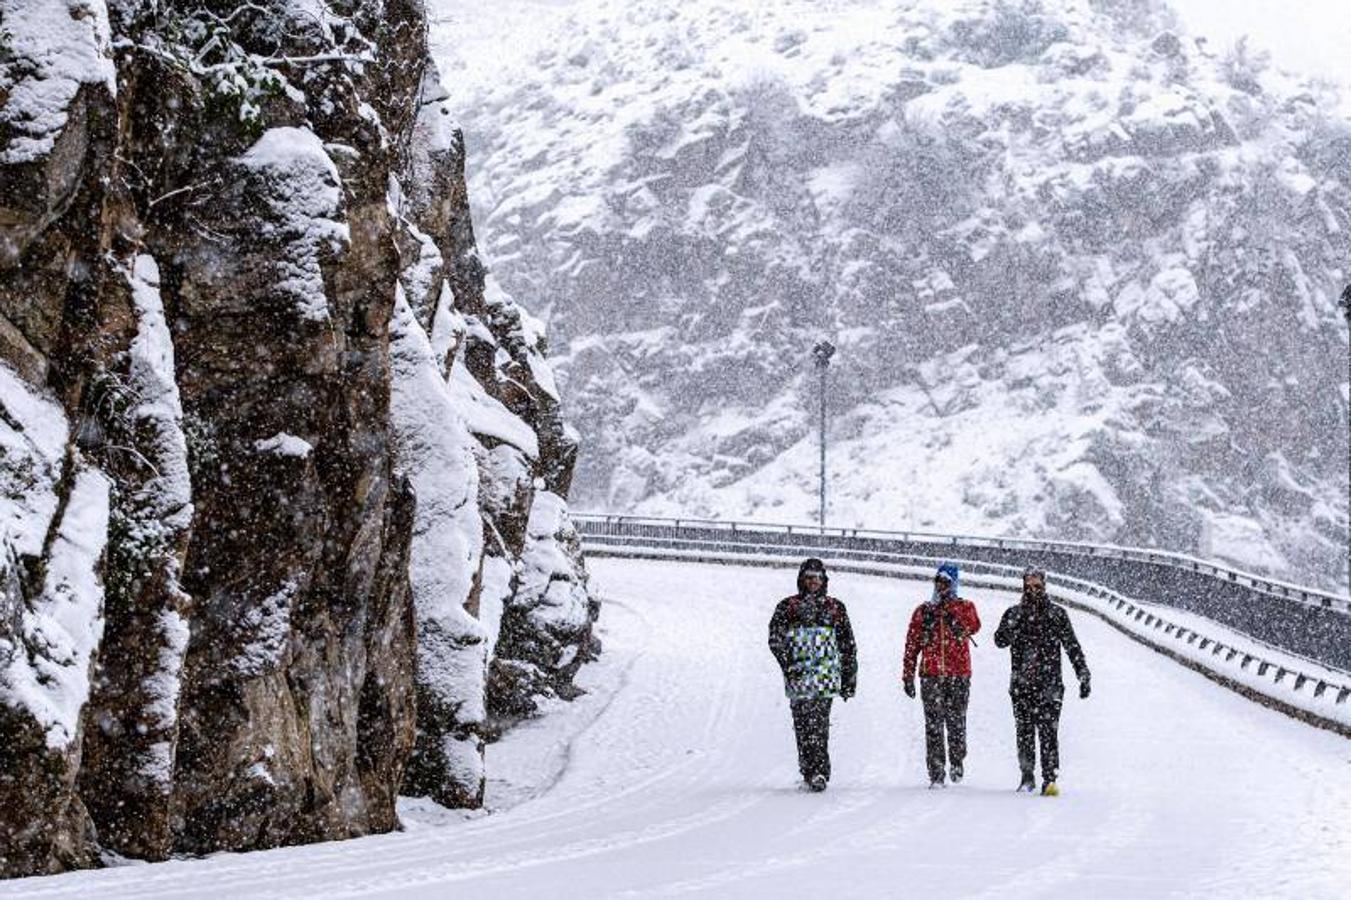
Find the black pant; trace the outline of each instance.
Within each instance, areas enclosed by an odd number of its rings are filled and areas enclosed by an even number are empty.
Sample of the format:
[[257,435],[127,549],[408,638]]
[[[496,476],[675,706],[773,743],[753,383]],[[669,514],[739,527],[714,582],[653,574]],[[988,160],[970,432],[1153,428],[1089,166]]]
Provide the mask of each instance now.
[[1034,771],[1036,760],[1036,743],[1040,743],[1041,772],[1044,781],[1055,781],[1059,765],[1058,742],[1058,724],[1062,705],[1063,687],[1052,686],[1042,689],[1011,690],[1015,721],[1018,761],[1024,778],[1030,778]]
[[925,717],[926,759],[930,781],[943,781],[947,762],[957,769],[962,766],[966,752],[966,719],[969,700],[970,678],[961,676],[922,676],[920,680],[921,694]]
[[831,771],[828,749],[830,717],[832,697],[790,701],[798,753],[800,771],[804,779],[809,781],[818,774],[829,780]]

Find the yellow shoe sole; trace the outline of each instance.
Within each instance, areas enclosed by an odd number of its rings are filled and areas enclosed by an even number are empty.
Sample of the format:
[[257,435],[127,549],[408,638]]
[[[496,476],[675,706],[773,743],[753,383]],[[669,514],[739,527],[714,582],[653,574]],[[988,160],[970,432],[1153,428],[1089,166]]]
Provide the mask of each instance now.
[[1051,783],[1045,786],[1044,786],[1041,792],[1043,796],[1049,796],[1054,797],[1059,796],[1060,793],[1056,783]]

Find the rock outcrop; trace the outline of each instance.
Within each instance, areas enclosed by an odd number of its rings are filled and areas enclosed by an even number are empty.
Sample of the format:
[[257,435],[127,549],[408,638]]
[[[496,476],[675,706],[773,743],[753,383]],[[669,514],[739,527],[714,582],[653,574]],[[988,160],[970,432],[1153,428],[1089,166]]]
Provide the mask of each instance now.
[[[576,446],[561,420],[541,328],[490,283],[474,246],[463,176],[463,149],[429,61],[420,2],[193,4],[47,0],[0,0],[0,674],[0,875],[33,874],[95,864],[101,850],[144,859],[340,838],[396,828],[400,788],[463,807],[482,803],[491,673],[507,663],[534,667],[513,708],[544,691],[568,695],[577,664],[596,651],[584,566],[576,551],[541,563],[569,540],[565,498]],[[567,590],[540,588],[541,565]],[[544,606],[556,612],[522,619],[510,611]]]

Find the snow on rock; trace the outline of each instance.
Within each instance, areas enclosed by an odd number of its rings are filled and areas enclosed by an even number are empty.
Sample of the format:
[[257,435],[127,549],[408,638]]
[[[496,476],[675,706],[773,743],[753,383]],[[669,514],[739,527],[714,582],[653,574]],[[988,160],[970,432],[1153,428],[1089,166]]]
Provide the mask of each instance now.
[[49,526],[56,513],[58,504],[57,484],[60,478],[69,427],[63,410],[53,399],[38,393],[6,366],[0,363],[0,429],[0,543],[11,546],[17,554],[36,558],[41,554]]
[[588,595],[587,574],[581,559],[580,539],[570,519],[565,499],[548,491],[539,489],[533,497],[515,593],[506,601],[495,663],[499,697],[496,704],[501,718],[506,722],[537,712],[539,698],[552,696],[573,697],[577,691],[572,682],[578,668],[599,651],[591,632],[599,612],[598,603]]
[[[63,752],[76,739],[80,714],[89,693],[90,668],[102,633],[103,587],[98,573],[107,532],[109,480],[77,459],[66,460],[67,418],[59,405],[22,382],[5,365],[0,365],[0,530],[0,546],[6,570],[13,576],[21,559],[42,563],[43,580],[38,591],[29,597],[17,582],[5,593],[0,611],[0,706],[24,711],[43,733],[47,748]],[[65,465],[73,467],[69,476],[62,472]]]
[[29,163],[51,152],[68,121],[72,103],[82,85],[103,85],[113,97],[117,92],[115,68],[111,56],[108,12],[104,0],[0,0],[0,119],[0,166]]
[[176,747],[174,742],[162,735],[173,728],[177,723],[183,661],[187,651],[190,634],[188,619],[177,610],[169,609],[161,612],[154,626],[158,634],[160,646],[154,662],[154,672],[142,686],[149,701],[144,710],[149,723],[162,737],[147,748],[137,772],[157,787],[166,794],[171,787]]
[[137,319],[137,331],[129,349],[129,378],[136,403],[130,412],[137,425],[151,432],[149,444],[155,464],[153,476],[139,488],[147,508],[146,524],[179,532],[189,526],[193,510],[186,441],[183,429],[183,411],[175,376],[174,350],[161,299],[158,267],[153,257],[142,253],[135,258],[130,280]]
[[501,402],[489,395],[478,380],[469,372],[462,358],[457,357],[451,366],[449,385],[451,393],[469,430],[477,435],[510,444],[532,459],[539,455],[538,438],[532,429],[519,418],[511,413]]
[[47,557],[42,590],[22,615],[22,633],[6,639],[6,661],[0,680],[0,704],[25,708],[44,730],[48,748],[65,751],[78,738],[81,714],[90,692],[91,667],[103,632],[103,589],[99,570],[107,538],[110,480],[95,469],[79,467]]
[[390,417],[397,448],[397,470],[410,480],[416,499],[409,572],[417,621],[418,643],[416,677],[419,701],[419,736],[404,791],[427,794],[449,807],[481,804],[484,781],[481,740],[475,731],[485,718],[485,681],[489,646],[485,628],[467,609],[483,554],[483,527],[478,506],[479,479],[473,451],[474,444],[425,333],[399,287],[390,328],[391,388]]
[[292,631],[292,613],[301,587],[294,581],[288,581],[269,592],[259,601],[248,604],[239,621],[239,631],[245,638],[240,650],[229,658],[224,669],[213,676],[222,680],[230,677],[253,678],[278,669],[288,649]]
[[283,457],[290,457],[302,459],[309,457],[313,452],[313,445],[304,439],[285,432],[279,432],[269,438],[255,441],[254,448],[260,453],[268,453]]
[[514,594],[514,579],[515,571],[511,561],[502,556],[484,556],[481,582],[478,618],[486,633],[487,641],[490,646],[495,648],[498,644],[505,605]]
[[188,648],[190,598],[182,586],[183,568],[194,512],[182,403],[176,380],[174,344],[164,311],[158,267],[152,255],[141,253],[124,262],[123,270],[136,327],[125,355],[125,372],[109,372],[102,377],[111,394],[105,427],[109,444],[121,449],[108,458],[108,473],[114,482],[105,582],[108,616],[101,673],[90,699],[89,719],[99,724],[84,737],[80,781],[105,847],[137,855],[160,856],[167,850],[169,811],[177,743],[184,663]]
[[[420,332],[430,336],[429,352],[455,417],[439,414],[435,419],[467,428],[477,479],[474,495],[482,536],[479,567],[467,605],[489,648],[486,722],[476,727],[478,734],[495,739],[515,720],[534,711],[536,696],[576,694],[571,681],[578,665],[595,655],[590,630],[597,610],[587,599],[586,623],[570,631],[548,634],[544,618],[530,618],[518,601],[531,516],[544,491],[567,495],[576,458],[576,435],[563,422],[557,383],[548,359],[544,325],[515,302],[494,279],[475,242],[464,175],[464,142],[452,118],[434,66],[426,71],[410,157],[410,171],[390,191],[404,234],[398,241],[404,261],[403,286]],[[566,566],[571,579],[584,585],[584,569],[579,549]],[[443,747],[436,748],[442,769],[453,772],[452,755]]]
[[521,583],[516,602],[529,608],[529,615],[545,629],[562,633],[576,632],[588,623],[588,605],[585,584],[578,581],[566,542],[576,536],[563,499],[545,490],[535,495],[528,527],[529,540],[522,561]]
[[453,291],[448,281],[442,281],[429,337],[435,359],[444,367],[445,363],[450,357],[450,352],[456,348],[468,329],[469,324],[465,317],[454,309],[455,300]]
[[[156,552],[163,560],[167,606],[158,613],[153,627],[159,636],[156,662],[142,687],[149,700],[145,711],[151,726],[162,732],[175,726],[183,657],[187,650],[188,627],[184,612],[188,599],[181,586],[181,552],[194,513],[181,401],[176,381],[173,346],[160,295],[158,266],[150,255],[137,255],[131,277],[132,295],[137,315],[137,333],[129,349],[131,387],[138,400],[131,413],[140,434],[146,434],[148,456],[153,460],[152,475],[139,486],[132,500],[138,509],[124,538],[136,545],[136,552],[149,556]],[[172,763],[169,742],[161,740],[154,745],[142,769],[167,791]]]
[[321,268],[324,253],[338,253],[348,248],[351,238],[342,203],[342,181],[322,142],[309,128],[285,126],[268,129],[238,160],[243,167],[259,174],[269,215],[261,235],[280,242],[287,247],[276,289],[293,300],[297,313],[306,319],[323,321],[330,317]]

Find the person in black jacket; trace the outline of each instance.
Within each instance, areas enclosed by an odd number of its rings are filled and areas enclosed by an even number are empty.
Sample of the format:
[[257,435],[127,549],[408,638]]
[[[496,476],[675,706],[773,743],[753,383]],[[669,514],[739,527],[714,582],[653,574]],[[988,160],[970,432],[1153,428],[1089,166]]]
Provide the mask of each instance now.
[[1011,670],[1010,691],[1015,719],[1017,749],[1021,775],[1019,790],[1033,791],[1036,744],[1040,742],[1042,794],[1053,796],[1059,793],[1056,783],[1059,765],[1058,726],[1064,690],[1061,669],[1061,648],[1068,656],[1080,683],[1080,697],[1086,699],[1090,693],[1090,675],[1086,661],[1066,611],[1050,601],[1046,591],[1046,575],[1040,568],[1030,567],[1024,572],[1022,601],[1005,612],[994,637],[995,646],[1011,648]]
[[769,647],[782,671],[793,720],[801,775],[807,786],[814,791],[824,790],[830,778],[831,770],[828,748],[830,708],[836,694],[847,700],[855,694],[857,679],[857,650],[847,611],[843,603],[827,595],[828,577],[822,560],[810,558],[800,566],[797,582],[798,593],[779,602],[769,623]]

